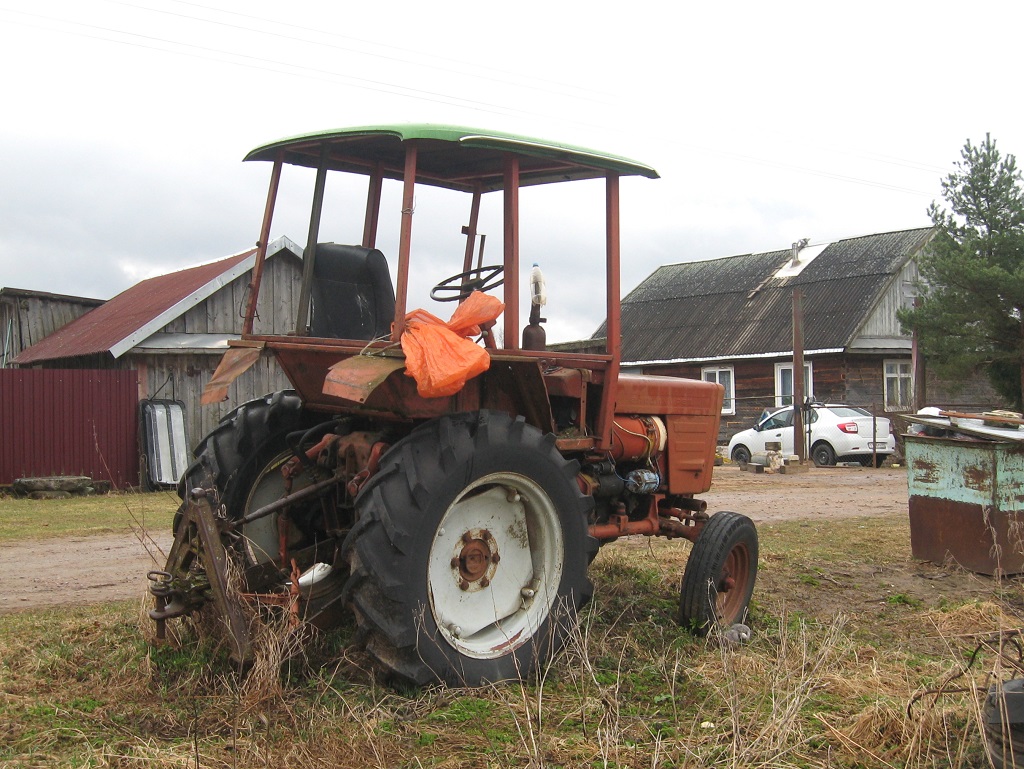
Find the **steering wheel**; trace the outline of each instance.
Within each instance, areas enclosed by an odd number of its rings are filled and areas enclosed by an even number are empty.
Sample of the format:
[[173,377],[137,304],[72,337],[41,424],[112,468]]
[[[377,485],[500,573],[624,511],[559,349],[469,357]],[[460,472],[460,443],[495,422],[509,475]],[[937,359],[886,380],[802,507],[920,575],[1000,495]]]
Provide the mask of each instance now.
[[430,295],[433,300],[443,302],[462,300],[466,298],[474,291],[480,291],[485,292],[502,285],[504,281],[502,276],[504,269],[503,265],[492,265],[473,269],[450,277],[442,281],[431,289]]

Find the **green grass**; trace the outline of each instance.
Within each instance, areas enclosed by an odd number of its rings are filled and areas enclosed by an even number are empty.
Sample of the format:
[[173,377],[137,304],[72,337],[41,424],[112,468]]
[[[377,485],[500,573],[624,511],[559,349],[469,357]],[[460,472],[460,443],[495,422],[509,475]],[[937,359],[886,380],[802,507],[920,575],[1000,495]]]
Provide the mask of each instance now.
[[831,522],[826,534],[797,523],[763,527],[761,572],[750,623],[755,636],[745,647],[722,649],[714,638],[697,638],[671,621],[689,543],[659,540],[641,548],[625,542],[603,549],[590,569],[596,593],[566,651],[557,657],[541,682],[505,683],[474,690],[440,687],[395,692],[373,676],[367,657],[350,645],[351,627],[319,639],[269,677],[239,676],[221,646],[183,622],[171,622],[172,641],[159,647],[148,643],[153,626],[136,602],[0,615],[0,766],[288,767],[353,766],[380,767],[723,767],[806,768],[985,766],[975,709],[989,675],[1000,662],[995,648],[984,648],[976,666],[950,688],[966,690],[920,700],[907,717],[907,703],[923,689],[942,689],[983,635],[1021,622],[1009,607],[1020,604],[1020,583],[973,580],[968,574],[915,564],[908,556],[906,517]]
[[109,534],[128,534],[132,529],[141,527],[160,532],[170,531],[173,514],[181,502],[173,492],[164,491],[151,493],[119,493],[54,500],[35,500],[0,496],[0,543],[71,535],[82,536]]

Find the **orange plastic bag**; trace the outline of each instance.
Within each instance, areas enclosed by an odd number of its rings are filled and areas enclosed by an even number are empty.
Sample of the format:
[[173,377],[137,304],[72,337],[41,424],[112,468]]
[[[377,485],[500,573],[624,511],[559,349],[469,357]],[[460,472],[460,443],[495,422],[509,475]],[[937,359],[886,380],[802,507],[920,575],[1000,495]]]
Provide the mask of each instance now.
[[489,369],[490,358],[486,351],[467,337],[480,334],[480,324],[496,319],[504,309],[504,304],[495,298],[475,291],[457,309],[448,323],[421,309],[406,314],[406,328],[401,339],[401,345],[406,357],[406,374],[416,379],[418,395],[426,398],[445,397],[456,393],[463,388],[465,382]]

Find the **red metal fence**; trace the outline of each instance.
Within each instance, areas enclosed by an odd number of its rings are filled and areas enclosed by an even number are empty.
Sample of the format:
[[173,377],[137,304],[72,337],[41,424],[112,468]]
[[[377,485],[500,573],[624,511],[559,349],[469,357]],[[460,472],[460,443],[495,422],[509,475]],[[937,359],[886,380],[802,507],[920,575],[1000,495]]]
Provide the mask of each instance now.
[[138,416],[138,373],[132,370],[0,369],[0,484],[11,484],[16,478],[64,475],[85,475],[97,480],[108,480],[117,488],[139,483]]

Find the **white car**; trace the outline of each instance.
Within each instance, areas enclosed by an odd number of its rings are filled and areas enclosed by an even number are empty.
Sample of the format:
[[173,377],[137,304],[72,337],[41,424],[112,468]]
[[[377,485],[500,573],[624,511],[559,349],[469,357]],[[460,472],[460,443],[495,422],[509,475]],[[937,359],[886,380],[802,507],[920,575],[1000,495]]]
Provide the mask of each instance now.
[[[834,465],[838,459],[858,461],[865,466],[870,466],[874,455],[878,464],[895,451],[895,438],[891,432],[888,418],[876,418],[863,408],[834,404],[811,404],[805,415],[804,429],[810,431],[809,455],[816,465]],[[766,442],[781,442],[783,455],[795,454],[793,430],[793,407],[788,406],[763,414],[756,427],[736,433],[729,442],[728,452],[733,461],[748,462],[753,453],[764,451]],[[872,436],[872,422],[876,433]]]

